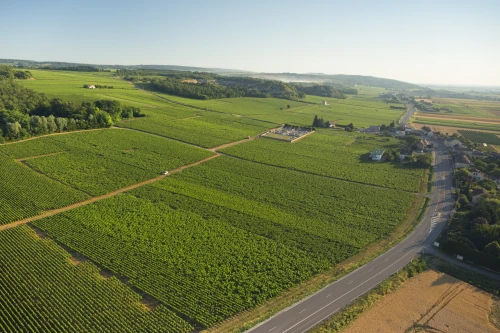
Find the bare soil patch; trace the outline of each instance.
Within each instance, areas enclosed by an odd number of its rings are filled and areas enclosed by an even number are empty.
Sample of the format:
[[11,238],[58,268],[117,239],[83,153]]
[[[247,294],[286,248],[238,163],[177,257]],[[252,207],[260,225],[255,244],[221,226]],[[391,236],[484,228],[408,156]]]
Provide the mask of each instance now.
[[433,100],[432,99],[418,98],[413,99],[417,102],[423,101],[427,103],[433,103]]
[[494,327],[489,319],[493,304],[493,296],[477,288],[443,273],[430,270],[409,280],[402,288],[387,296],[362,315],[350,326],[343,333],[368,332],[379,332],[390,333],[403,332],[407,333],[420,332],[444,332],[499,333],[500,330]]
[[124,150],[125,153],[129,153],[134,151],[138,149],[136,148],[132,148]]

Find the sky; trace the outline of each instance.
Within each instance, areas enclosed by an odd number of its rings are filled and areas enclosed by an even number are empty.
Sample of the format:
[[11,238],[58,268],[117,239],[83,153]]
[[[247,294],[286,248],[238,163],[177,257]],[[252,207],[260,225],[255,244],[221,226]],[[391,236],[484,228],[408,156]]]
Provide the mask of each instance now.
[[121,64],[126,65],[149,64],[177,65],[237,69],[260,72],[280,72],[372,75],[415,83],[462,85],[500,86],[500,0],[451,1],[445,0],[422,1],[402,0],[296,0],[280,1],[172,0],[112,1],[0,0],[0,58],[104,64]]

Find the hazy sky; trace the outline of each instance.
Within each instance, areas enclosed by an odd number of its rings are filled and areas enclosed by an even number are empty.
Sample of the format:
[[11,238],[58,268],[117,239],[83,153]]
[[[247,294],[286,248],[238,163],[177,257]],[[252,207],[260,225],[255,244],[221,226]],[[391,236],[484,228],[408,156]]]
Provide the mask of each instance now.
[[363,0],[252,1],[136,0],[105,1],[0,0],[0,58],[77,62],[101,64],[164,64],[229,68],[269,72],[312,72],[371,75],[419,83],[435,83],[500,86],[500,0],[451,1]]

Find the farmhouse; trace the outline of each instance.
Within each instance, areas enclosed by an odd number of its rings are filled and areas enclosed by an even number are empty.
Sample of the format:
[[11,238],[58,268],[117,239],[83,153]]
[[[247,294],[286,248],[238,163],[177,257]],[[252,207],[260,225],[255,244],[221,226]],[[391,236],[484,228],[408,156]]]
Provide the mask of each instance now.
[[478,200],[486,193],[484,189],[474,189],[471,194],[473,204],[477,203]]
[[88,89],[96,89],[95,85],[90,85],[89,84]]
[[395,135],[397,136],[401,136],[399,137],[404,136],[406,135],[406,131],[404,130],[396,130]]
[[408,148],[404,148],[400,150],[400,160],[402,161],[414,155],[414,151]]
[[471,166],[471,162],[467,155],[463,154],[460,154],[459,156],[458,154],[455,160],[455,168],[459,169],[460,168],[468,168]]
[[380,161],[382,158],[383,154],[385,150],[375,150],[370,153],[370,155],[371,159],[375,161]]
[[323,100],[322,103],[322,105],[328,105],[327,101],[325,100]]

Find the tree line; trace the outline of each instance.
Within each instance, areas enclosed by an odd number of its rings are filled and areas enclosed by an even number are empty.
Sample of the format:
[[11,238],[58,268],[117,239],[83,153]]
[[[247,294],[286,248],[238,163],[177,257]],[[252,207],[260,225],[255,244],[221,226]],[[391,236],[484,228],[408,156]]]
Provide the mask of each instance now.
[[0,65],[0,80],[11,79],[27,79],[32,78],[32,73],[29,71],[15,70],[13,67],[5,65]]
[[328,85],[318,85],[316,84],[312,85],[298,84],[294,84],[294,85],[298,91],[303,93],[305,94],[318,96],[325,97],[344,99],[347,97],[339,91]]

